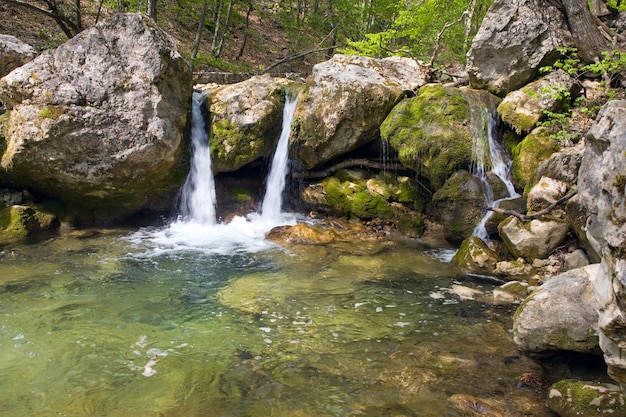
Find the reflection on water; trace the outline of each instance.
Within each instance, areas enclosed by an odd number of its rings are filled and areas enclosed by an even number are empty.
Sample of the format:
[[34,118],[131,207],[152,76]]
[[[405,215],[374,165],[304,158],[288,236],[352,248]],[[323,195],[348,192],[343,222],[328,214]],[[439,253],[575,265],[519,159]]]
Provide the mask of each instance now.
[[[516,388],[517,377],[535,366],[518,355],[508,332],[508,314],[479,301],[462,301],[449,290],[456,280],[446,264],[415,242],[360,242],[331,246],[292,247],[285,251],[269,245],[262,251],[219,253],[185,250],[157,251],[136,235],[110,232],[84,236],[66,236],[35,245],[6,248],[0,259],[0,415],[15,416],[338,416],[453,416],[462,414],[448,399],[456,393],[480,397],[496,409],[508,410],[507,415],[549,416],[540,394]],[[485,293],[491,289],[464,282]]]

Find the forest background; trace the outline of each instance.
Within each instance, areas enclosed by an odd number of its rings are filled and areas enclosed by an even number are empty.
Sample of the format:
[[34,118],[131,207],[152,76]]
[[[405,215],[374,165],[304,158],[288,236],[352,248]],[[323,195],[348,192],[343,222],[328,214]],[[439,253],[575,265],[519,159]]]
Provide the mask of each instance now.
[[54,48],[76,34],[117,12],[142,12],[151,16],[161,28],[176,39],[181,53],[197,72],[220,71],[256,74],[270,72],[274,74],[289,73],[308,75],[313,65],[329,58],[335,53],[357,54],[378,57],[397,55],[419,59],[439,70],[442,75],[456,75],[465,66],[465,55],[486,12],[493,0],[179,0],[0,0],[0,33],[15,36],[41,50]]

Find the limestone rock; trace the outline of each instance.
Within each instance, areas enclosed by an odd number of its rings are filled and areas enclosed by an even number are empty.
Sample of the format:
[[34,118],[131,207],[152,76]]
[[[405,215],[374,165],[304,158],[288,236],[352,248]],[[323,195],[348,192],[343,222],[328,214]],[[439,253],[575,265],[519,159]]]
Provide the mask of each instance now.
[[297,144],[297,158],[304,168],[309,169],[342,155],[376,138],[379,127],[391,109],[404,95],[406,91],[411,91],[425,84],[428,80],[429,75],[426,67],[411,59],[395,57],[382,59],[340,55],[336,55],[331,59],[314,66],[295,112],[292,141]]
[[[555,111],[568,102],[570,98],[576,91],[577,83],[564,70],[560,69],[526,85],[522,88],[511,92],[502,100],[497,110],[503,121],[512,127],[518,134],[531,131],[544,116],[544,111]],[[565,96],[563,91],[568,91],[569,95]]]
[[587,219],[582,228],[595,251],[602,256],[602,266],[594,285],[599,312],[600,342],[608,368],[609,374],[626,388],[626,248],[626,160],[626,100],[613,100],[602,107],[594,124],[589,130],[578,181],[578,194],[574,203],[580,206],[586,214]]
[[520,303],[528,296],[528,283],[519,281],[511,281],[498,287],[493,290],[493,301],[495,305],[502,305],[516,303]]
[[341,239],[341,236],[333,230],[319,230],[303,223],[292,226],[279,226],[272,229],[266,234],[266,238],[273,241],[284,243],[297,244],[316,245],[333,243]]
[[152,20],[140,14],[118,14],[78,35],[56,49],[44,52],[32,61],[18,68],[0,80],[0,98],[9,110],[7,145],[1,164],[14,184],[62,201],[85,217],[92,211],[99,221],[131,214],[142,208],[164,208],[170,205],[174,194],[184,179],[184,168],[181,162],[185,149],[183,138],[191,101],[191,70],[177,50],[174,40],[158,28]]
[[56,216],[36,208],[19,205],[14,205],[0,210],[0,245],[23,240],[45,232],[51,232],[56,230],[60,225],[59,221]]
[[600,264],[589,265],[589,266],[566,272],[550,279],[531,294],[518,308],[514,316],[514,341],[520,350],[527,353],[537,353],[553,350],[567,350],[581,352],[598,352],[598,345],[597,326],[598,314],[596,310],[593,287],[593,281],[599,272]]
[[554,384],[550,387],[546,403],[548,407],[562,417],[576,417],[580,416],[591,417],[609,416],[616,417],[626,417],[626,399],[617,385],[603,383],[580,381],[565,379]]
[[493,274],[497,263],[500,259],[499,255],[488,247],[486,243],[476,236],[471,236],[464,240],[459,249],[452,259],[452,264],[459,266],[462,271],[466,272],[482,274]]
[[569,230],[569,226],[567,222],[554,219],[537,219],[526,222],[512,216],[499,225],[499,233],[509,251],[514,257],[523,257],[526,261],[531,262],[536,258],[545,258],[564,241]]
[[564,16],[555,5],[537,0],[496,0],[489,9],[478,32],[473,39],[471,48],[467,56],[467,69],[470,79],[470,85],[475,88],[486,88],[493,93],[501,96],[522,86],[534,78],[540,67],[553,64],[561,56],[556,48],[564,46],[574,46]]
[[0,34],[0,77],[3,77],[15,69],[25,64],[35,58],[37,51],[30,45],[10,35]]
[[471,235],[475,226],[483,216],[485,204],[484,189],[479,179],[464,170],[455,172],[434,195],[429,209],[436,221],[443,225],[445,238],[451,243],[459,243]]
[[536,128],[512,149],[512,156],[513,160],[512,169],[512,178],[516,188],[528,191],[529,187],[533,185],[532,181],[536,174],[537,169],[543,162],[548,160],[554,153],[558,152],[562,149],[562,145],[558,140],[551,137],[547,128],[543,127]]
[[539,182],[532,187],[527,196],[527,206],[529,211],[536,212],[546,208],[560,199],[565,196],[568,188],[566,183],[547,177],[542,177]]
[[574,146],[568,147],[554,153],[539,165],[535,172],[535,178],[548,177],[566,183],[570,187],[576,184],[584,150],[584,143],[581,141]]
[[291,84],[287,80],[274,78],[268,75],[255,76],[243,82],[218,87],[210,92],[207,98],[211,115],[211,142],[212,166],[215,173],[234,171],[247,164],[259,158],[268,156],[274,150],[281,131],[282,114],[285,100],[285,94],[286,85]]
[[435,189],[439,189],[455,171],[471,165],[473,161],[472,146],[475,134],[484,134],[486,130],[487,120],[480,126],[473,126],[471,122],[479,120],[473,113],[473,109],[481,113],[484,108],[489,112],[496,107],[498,99],[487,92],[434,85],[428,85],[421,88],[416,97],[404,100],[393,109],[380,127],[381,137],[397,151],[400,162],[428,179]]

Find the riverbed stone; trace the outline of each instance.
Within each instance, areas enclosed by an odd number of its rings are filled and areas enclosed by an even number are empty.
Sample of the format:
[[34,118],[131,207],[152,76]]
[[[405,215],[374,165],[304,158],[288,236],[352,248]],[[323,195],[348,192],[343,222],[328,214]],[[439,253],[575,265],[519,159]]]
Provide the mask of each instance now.
[[293,82],[283,79],[265,75],[253,77],[240,83],[221,86],[214,88],[210,86],[201,89],[210,91],[206,98],[211,116],[211,139],[210,143],[212,160],[212,168],[215,173],[235,171],[245,165],[263,157],[268,157],[275,148],[281,132],[283,108],[288,87]]
[[327,61],[315,65],[302,93],[294,114],[293,132],[291,140],[295,148],[296,158],[305,169],[310,169],[336,158],[377,138],[380,125],[393,107],[404,97],[406,92],[411,92],[426,83],[430,77],[428,67],[412,59],[396,57],[378,59],[337,54]]
[[267,239],[278,243],[287,244],[293,244],[316,245],[327,244],[336,242],[342,239],[340,235],[333,229],[321,230],[306,224],[301,223],[293,226],[279,226],[272,229],[265,235]]
[[5,34],[0,34],[0,77],[3,77],[15,69],[34,59],[37,55],[37,51],[30,45],[13,36]]
[[609,416],[616,417],[626,417],[626,400],[624,396],[621,392],[619,386],[607,383],[601,383],[590,381],[580,381],[569,379],[565,379],[557,382],[550,387],[548,394],[546,403],[548,407],[562,417],[576,417],[580,416],[591,417]]
[[578,193],[571,205],[582,208],[579,212],[586,213],[580,230],[585,233],[590,244],[601,257],[602,267],[597,276],[594,285],[599,314],[600,342],[608,368],[609,375],[621,384],[623,392],[626,392],[626,202],[624,196],[626,192],[626,105],[626,100],[612,100],[602,107],[595,122],[588,131],[583,159],[578,180]]
[[485,88],[497,95],[501,96],[522,86],[535,78],[540,68],[552,64],[560,58],[559,47],[574,45],[563,14],[555,4],[542,2],[535,0],[496,0],[489,9],[473,41],[467,56],[467,68],[472,88]]
[[0,99],[9,109],[7,144],[1,163],[6,175],[15,185],[30,189],[35,194],[62,201],[71,220],[102,223],[133,214],[142,209],[164,209],[169,207],[185,176],[184,158],[186,149],[184,134],[191,103],[191,70],[184,58],[179,54],[174,40],[157,27],[151,19],[141,14],[118,14],[82,32],[56,49],[46,51],[30,62],[16,69],[0,80]]
[[526,85],[522,88],[508,93],[499,105],[497,110],[502,120],[510,126],[519,134],[531,131],[539,121],[543,119],[547,110],[553,112],[568,104],[573,95],[577,93],[578,84],[564,70],[560,69]]
[[489,248],[485,242],[476,236],[471,236],[464,240],[459,249],[453,257],[451,263],[458,266],[462,271],[472,273],[493,275],[496,265],[501,259],[498,253]]
[[509,252],[516,257],[521,257],[530,262],[537,258],[545,258],[553,252],[565,239],[569,231],[569,224],[565,221],[559,219],[546,217],[529,221],[525,221],[513,216],[511,216],[506,220],[499,224],[499,233]]
[[514,341],[520,350],[526,353],[538,353],[557,350],[566,350],[587,353],[599,353],[598,330],[598,314],[596,310],[593,286],[593,282],[600,270],[600,264],[594,264],[585,267],[563,273],[548,280],[532,293],[527,298],[518,308],[514,316]]

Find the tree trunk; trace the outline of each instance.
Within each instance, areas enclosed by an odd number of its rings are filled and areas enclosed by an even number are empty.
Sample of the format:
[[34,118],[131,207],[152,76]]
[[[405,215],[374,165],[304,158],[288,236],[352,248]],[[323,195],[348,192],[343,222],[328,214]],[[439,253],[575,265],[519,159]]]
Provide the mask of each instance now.
[[225,21],[220,37],[219,42],[217,46],[217,49],[214,54],[215,57],[220,57],[223,49],[223,46],[226,34],[230,25],[230,20],[232,16],[232,13],[235,0],[230,0]]
[[578,51],[578,55],[584,62],[591,63],[601,56],[601,52],[608,50],[609,46],[607,41],[599,29],[596,18],[589,9],[587,0],[562,0],[562,2],[570,30]]
[[148,16],[154,20],[156,23],[157,19],[157,0],[148,0]]
[[204,0],[203,3],[201,14],[197,29],[192,51],[191,54],[189,64],[193,69],[193,62],[196,57],[198,52],[199,46],[202,36],[208,3],[208,0]]

